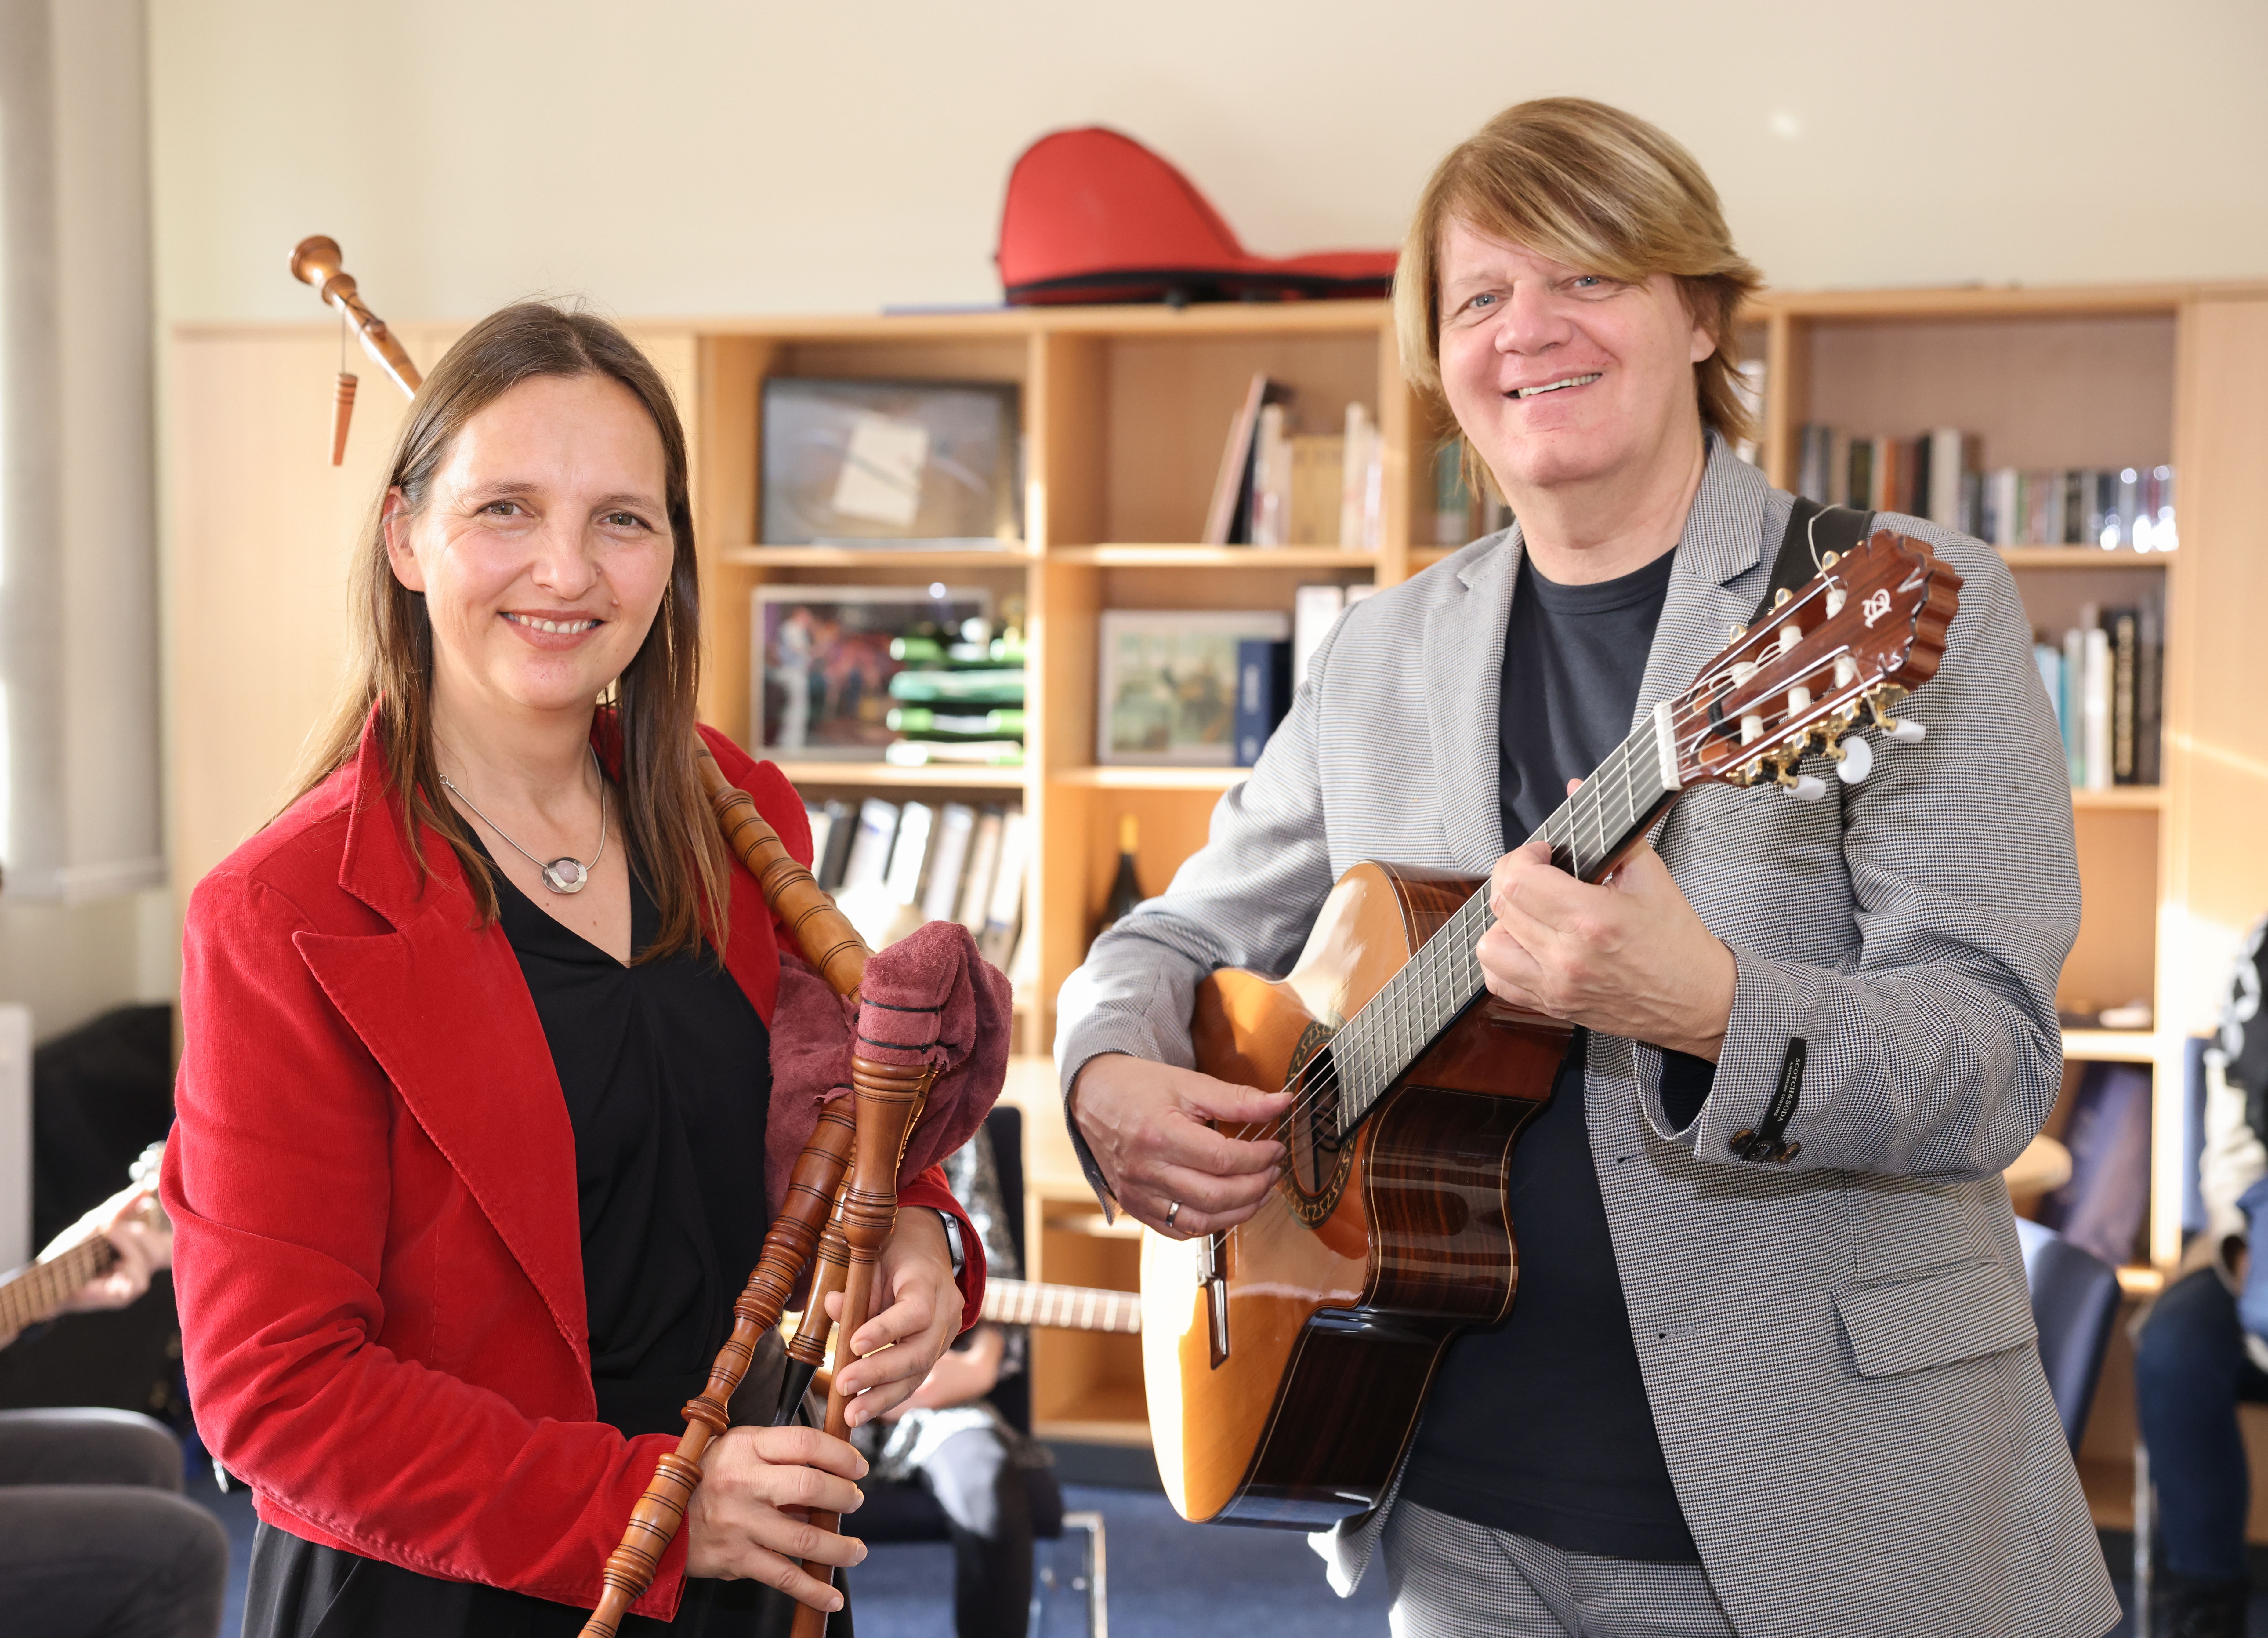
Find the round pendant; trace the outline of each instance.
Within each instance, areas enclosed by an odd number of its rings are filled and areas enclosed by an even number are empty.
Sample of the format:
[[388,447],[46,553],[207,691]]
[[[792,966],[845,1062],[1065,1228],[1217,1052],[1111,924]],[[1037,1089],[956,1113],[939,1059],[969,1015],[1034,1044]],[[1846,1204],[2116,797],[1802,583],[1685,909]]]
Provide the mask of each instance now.
[[571,857],[561,857],[544,866],[541,873],[546,884],[550,890],[563,894],[577,894],[586,885],[589,879],[589,871],[583,862]]

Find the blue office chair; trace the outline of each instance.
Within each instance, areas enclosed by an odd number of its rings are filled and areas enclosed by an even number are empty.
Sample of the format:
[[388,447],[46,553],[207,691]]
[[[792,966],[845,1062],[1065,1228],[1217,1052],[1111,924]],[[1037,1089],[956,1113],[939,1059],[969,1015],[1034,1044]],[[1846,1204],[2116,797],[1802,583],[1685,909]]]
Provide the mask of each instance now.
[[2072,1451],[2078,1452],[2120,1299],[2117,1273],[2108,1264],[2038,1223],[2019,1218],[2017,1222],[2043,1368]]
[[[1035,1541],[1057,1541],[1072,1530],[1086,1535],[1082,1573],[1073,1579],[1072,1590],[1085,1592],[1091,1638],[1108,1638],[1107,1592],[1104,1521],[1099,1511],[1066,1511],[1060,1487],[1051,1469],[1025,1469]],[[943,1511],[926,1488],[911,1483],[868,1486],[865,1502],[853,1520],[855,1533],[870,1544],[943,1542],[951,1539]],[[1011,1237],[1021,1267],[1030,1267],[1025,1243],[1023,1153],[1020,1109],[1000,1104],[986,1117],[985,1129],[990,1140]],[[1005,1420],[1027,1435],[1031,1430],[1029,1370],[1003,1381],[990,1398]],[[1029,1632],[1039,1634],[1045,1597],[1054,1581],[1053,1574],[1036,1568]]]

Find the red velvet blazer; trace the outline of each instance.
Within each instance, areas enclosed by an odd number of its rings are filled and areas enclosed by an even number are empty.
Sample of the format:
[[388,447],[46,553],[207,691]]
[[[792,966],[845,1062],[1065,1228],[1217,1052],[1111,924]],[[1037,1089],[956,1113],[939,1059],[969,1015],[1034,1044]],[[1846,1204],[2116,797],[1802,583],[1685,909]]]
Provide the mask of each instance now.
[[[218,1460],[251,1486],[260,1516],[300,1537],[450,1579],[487,1583],[588,1608],[600,1596],[602,1563],[672,1436],[625,1437],[594,1419],[571,1123],[538,1016],[502,927],[479,928],[453,850],[430,832],[423,846],[433,874],[420,880],[375,742],[366,734],[359,757],[234,852],[195,889],[187,920],[183,978],[184,1051],[162,1196],[176,1226],[175,1271],[189,1384],[202,1435]],[[754,880],[735,864],[726,964],[769,1027],[777,985],[777,928]],[[711,749],[799,860],[811,856],[802,802],[780,772],[704,728]],[[681,1532],[637,1612],[668,1619],[681,1595],[685,1543]],[[983,1279],[978,1236],[965,1229],[964,1326],[976,1318]],[[961,1212],[935,1168],[902,1191],[904,1202]],[[750,1155],[746,1175],[762,1190],[764,1156]]]

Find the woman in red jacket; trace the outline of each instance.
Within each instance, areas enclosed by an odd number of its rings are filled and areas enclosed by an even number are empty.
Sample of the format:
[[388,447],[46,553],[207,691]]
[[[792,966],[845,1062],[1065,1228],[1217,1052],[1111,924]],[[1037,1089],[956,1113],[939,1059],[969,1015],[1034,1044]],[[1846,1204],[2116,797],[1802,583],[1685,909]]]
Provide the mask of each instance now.
[[[197,887],[187,920],[178,1130],[165,1166],[190,1383],[206,1443],[254,1490],[259,1514],[246,1634],[573,1634],[600,1591],[600,1566],[706,1373],[767,1223],[762,1180],[778,931],[755,883],[723,848],[694,767],[699,594],[683,434],[661,377],[617,328],[587,315],[525,304],[484,320],[448,352],[413,403],[356,577],[355,689],[301,797]],[[762,1583],[827,1609],[841,1597],[792,1561],[856,1562],[859,1543],[813,1533],[796,1509],[854,1509],[865,1465],[848,1444],[806,1428],[735,1428],[713,1446],[683,1528],[624,1630],[667,1620],[709,1634],[752,1633]],[[982,1254],[934,1171],[906,1186],[902,1212],[880,1266],[886,1307],[851,1339],[854,1426],[902,1401],[974,1313]],[[779,773],[703,729],[718,761],[802,859],[810,855],[801,803]]]

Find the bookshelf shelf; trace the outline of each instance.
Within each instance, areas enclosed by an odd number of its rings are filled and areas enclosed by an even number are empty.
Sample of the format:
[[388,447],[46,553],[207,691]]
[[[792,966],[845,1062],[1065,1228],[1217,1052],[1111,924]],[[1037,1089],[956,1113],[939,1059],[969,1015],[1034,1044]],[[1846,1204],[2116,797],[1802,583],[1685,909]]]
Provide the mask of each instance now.
[[1256,548],[1241,546],[1122,543],[1056,548],[1047,554],[1049,562],[1099,566],[1145,566],[1255,569],[1376,569],[1381,553],[1329,547]]
[[836,787],[991,790],[1022,787],[1027,770],[1017,767],[921,766],[905,767],[879,763],[823,760],[781,761],[776,765],[797,787]]
[[998,550],[851,548],[743,545],[725,549],[718,555],[720,561],[737,566],[755,568],[858,568],[909,572],[925,569],[1021,569],[1031,557],[1020,545]]
[[2013,570],[2056,569],[2162,569],[2179,557],[2177,552],[2161,553],[2083,547],[2036,547],[2017,546],[1999,548],[1999,554]]
[[1224,792],[1250,778],[1249,767],[1134,767],[1110,765],[1094,765],[1061,770],[1049,776],[1053,782],[1064,786],[1090,789],[1130,791],[1181,791]]
[[2063,1030],[2063,1051],[2069,1060],[2155,1064],[2164,1053],[2165,1044],[2154,1030],[2069,1029]]

